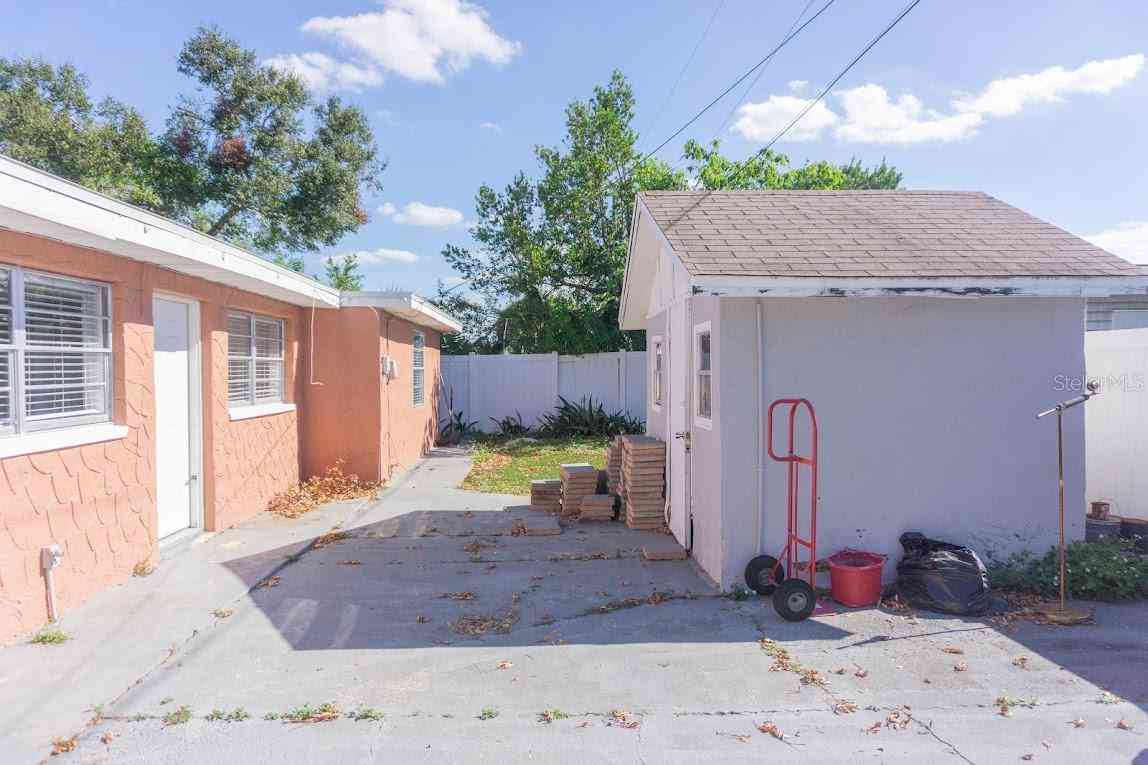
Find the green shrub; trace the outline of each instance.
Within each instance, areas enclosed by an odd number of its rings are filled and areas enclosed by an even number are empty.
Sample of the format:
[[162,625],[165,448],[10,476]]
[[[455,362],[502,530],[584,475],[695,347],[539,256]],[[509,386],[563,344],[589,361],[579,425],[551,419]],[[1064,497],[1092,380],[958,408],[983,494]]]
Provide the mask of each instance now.
[[491,420],[497,427],[499,436],[512,437],[518,437],[528,435],[531,430],[524,424],[520,413],[516,410],[513,416],[508,415],[498,419],[492,417]]
[[644,429],[644,422],[638,418],[630,417],[621,412],[608,413],[601,402],[596,402],[592,396],[587,396],[575,403],[559,396],[560,405],[552,412],[540,416],[540,432],[550,437],[611,437],[616,435],[642,433]]
[[[1096,542],[1075,542],[1067,546],[1067,574],[1068,592],[1071,597],[1092,600],[1120,600],[1148,596],[1148,558],[1136,555],[1130,543],[1123,540]],[[992,587],[1003,590],[1030,592],[1049,597],[1059,594],[1058,565],[1058,550],[1054,547],[1040,558],[1028,553],[1014,555],[1006,563],[989,566],[990,582]]]

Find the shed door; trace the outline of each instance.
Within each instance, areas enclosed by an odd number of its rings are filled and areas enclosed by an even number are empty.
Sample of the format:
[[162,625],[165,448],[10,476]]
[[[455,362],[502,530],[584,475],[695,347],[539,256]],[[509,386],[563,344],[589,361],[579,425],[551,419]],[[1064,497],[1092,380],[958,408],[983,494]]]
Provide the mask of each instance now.
[[679,301],[671,306],[668,313],[669,365],[668,375],[669,435],[669,460],[667,468],[667,488],[670,500],[670,513],[669,526],[676,539],[684,546],[688,543],[687,533],[690,510],[690,476],[691,462],[687,439],[675,437],[675,434],[689,433],[690,372],[689,361],[691,337],[686,301]]

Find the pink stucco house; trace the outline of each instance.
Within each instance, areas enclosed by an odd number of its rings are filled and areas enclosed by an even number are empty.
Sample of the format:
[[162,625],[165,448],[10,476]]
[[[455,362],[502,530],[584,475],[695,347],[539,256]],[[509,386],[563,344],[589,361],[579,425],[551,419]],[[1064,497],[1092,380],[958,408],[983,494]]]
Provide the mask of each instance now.
[[62,553],[53,574],[56,608],[63,611],[131,575],[136,564],[161,558],[168,543],[200,532],[226,529],[261,511],[271,496],[341,460],[364,479],[383,480],[417,460],[435,441],[440,336],[460,328],[456,321],[412,293],[341,293],[197,231],[0,156],[0,641],[36,629],[48,619],[45,550]]

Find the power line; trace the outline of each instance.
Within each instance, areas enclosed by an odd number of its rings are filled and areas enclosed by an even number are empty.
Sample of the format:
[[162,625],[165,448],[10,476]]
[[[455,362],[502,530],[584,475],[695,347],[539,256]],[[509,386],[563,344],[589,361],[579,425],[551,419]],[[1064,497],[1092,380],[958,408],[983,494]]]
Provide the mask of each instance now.
[[[770,61],[757,72],[754,78],[731,109],[711,140],[718,138],[736,112],[752,91],[768,68]],[[814,0],[807,0],[805,6],[791,24],[787,33],[791,32],[801,20],[813,4]]]
[[683,132],[757,70],[773,58],[773,56],[826,11],[837,0],[828,0],[815,14],[788,35],[764,57],[742,75],[677,130],[654,149],[640,158],[639,163],[653,156]]
[[827,93],[887,34],[910,12],[919,4],[922,0],[913,0],[875,37],[821,90],[817,96],[813,99],[771,140],[765,145],[761,151],[769,150],[779,140],[818,103],[822,100]]
[[695,57],[703,42],[706,38],[717,16],[726,0],[718,0],[710,17],[701,35],[697,41],[657,112],[655,117],[651,122],[646,132],[652,131],[658,124],[677,89]]

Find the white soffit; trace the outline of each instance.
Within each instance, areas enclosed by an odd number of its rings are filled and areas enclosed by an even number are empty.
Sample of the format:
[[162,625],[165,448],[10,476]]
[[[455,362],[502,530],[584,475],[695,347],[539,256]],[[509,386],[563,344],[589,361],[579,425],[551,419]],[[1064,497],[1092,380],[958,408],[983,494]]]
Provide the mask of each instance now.
[[458,320],[420,296],[410,292],[383,292],[361,291],[342,293],[341,302],[342,307],[370,307],[385,311],[417,325],[427,327],[443,333],[459,332],[463,327]]
[[0,227],[99,250],[301,306],[336,307],[340,304],[338,291],[256,255],[178,223],[98,193],[6,157],[0,156]]
[[783,278],[779,277],[695,276],[690,281],[692,293],[729,297],[870,297],[913,296],[959,298],[996,297],[1100,297],[1130,293],[1148,287],[1148,276],[975,277],[885,278],[864,277],[846,278],[806,277]]

